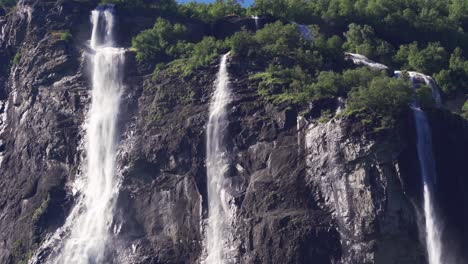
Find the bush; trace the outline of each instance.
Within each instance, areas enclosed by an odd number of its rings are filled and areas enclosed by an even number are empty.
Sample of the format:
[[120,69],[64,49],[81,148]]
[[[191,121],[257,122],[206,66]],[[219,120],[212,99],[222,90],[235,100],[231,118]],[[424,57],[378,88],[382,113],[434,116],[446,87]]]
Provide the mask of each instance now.
[[411,84],[407,81],[399,79],[387,77],[377,77],[372,80],[368,86],[363,86],[354,89],[350,92],[346,112],[348,114],[352,114],[358,112],[362,112],[361,120],[363,121],[376,119],[380,121],[380,126],[376,129],[384,129],[389,128],[395,125],[397,120],[411,102],[412,94]]
[[462,116],[466,119],[468,119],[468,99],[464,104],[462,108]]
[[194,1],[179,6],[178,12],[183,15],[187,17],[198,19],[204,22],[209,23],[213,22],[225,16],[230,14],[234,14],[242,16],[245,15],[246,10],[242,8],[238,1],[232,0],[219,0],[209,4],[203,3],[198,3]]
[[453,95],[457,90],[461,91],[465,93],[468,92],[468,61],[464,59],[462,55],[462,51],[460,48],[456,48],[452,54],[449,61],[449,68],[442,70],[434,76],[439,86],[444,93],[448,95]]
[[447,54],[444,48],[438,42],[434,43],[429,43],[426,48],[419,50],[417,41],[411,44],[407,45],[402,45],[398,51],[394,58],[396,62],[402,65],[403,69],[414,70],[427,74],[433,74],[438,72],[442,69],[447,67]]
[[185,52],[185,43],[186,27],[181,24],[172,24],[167,20],[160,18],[158,18],[152,29],[144,30],[132,39],[132,46],[137,52],[136,57],[138,61],[149,61],[153,60],[162,61],[168,61],[178,57]]
[[317,78],[317,81],[310,86],[311,93],[318,99],[323,98],[333,98],[337,96],[343,92],[344,88],[342,75],[334,72],[324,71],[325,72],[320,72]]
[[43,200],[41,204],[34,212],[31,219],[34,223],[38,221],[41,216],[45,213],[49,205],[50,201],[50,196],[48,193],[46,199]]
[[244,30],[237,32],[232,36],[226,40],[227,44],[230,48],[232,57],[233,56],[249,56],[256,50],[258,46],[254,39],[254,35],[251,33]]
[[369,58],[378,60],[384,63],[388,63],[393,52],[393,47],[387,42],[380,39],[376,37],[374,30],[371,26],[367,25],[358,25],[353,23],[349,25],[349,30],[345,33],[346,41],[343,45],[344,49],[350,52],[357,53],[361,54]]
[[300,32],[296,25],[290,24],[284,25],[282,22],[278,21],[277,22],[265,25],[264,28],[256,32],[255,39],[258,44],[263,55],[271,57],[276,57],[292,55],[291,54],[294,50],[294,49],[298,48],[301,42],[305,41],[301,36]]
[[21,57],[21,53],[22,52],[18,51],[13,58],[12,62],[13,62],[14,65],[18,65],[20,63]]
[[71,41],[73,37],[71,33],[67,30],[68,31],[62,31],[60,34],[60,38],[62,41],[69,42]]
[[421,108],[426,109],[434,106],[436,102],[435,101],[433,97],[432,90],[431,88],[426,85],[421,85],[416,91],[416,100]]

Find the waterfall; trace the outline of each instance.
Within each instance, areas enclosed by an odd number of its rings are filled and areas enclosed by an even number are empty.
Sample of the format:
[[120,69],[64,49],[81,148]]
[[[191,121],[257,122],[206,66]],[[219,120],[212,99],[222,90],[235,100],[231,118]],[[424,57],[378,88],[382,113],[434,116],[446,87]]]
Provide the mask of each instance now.
[[119,187],[120,181],[116,175],[115,163],[117,128],[117,122],[121,95],[123,89],[122,70],[124,62],[124,49],[114,47],[113,35],[114,21],[113,8],[106,6],[92,11],[91,20],[93,26],[90,44],[95,53],[92,57],[93,66],[92,73],[92,102],[86,127],[87,139],[86,151],[87,155],[86,160],[87,164],[84,170],[85,184],[80,192],[82,196],[69,216],[73,218],[69,227],[70,233],[63,247],[53,263],[102,263],[106,262],[105,258],[106,244],[113,218],[113,210]]
[[346,52],[345,55],[345,59],[347,60],[351,60],[354,64],[358,65],[365,66],[375,69],[380,70],[384,70],[389,68],[385,65],[378,63],[372,61],[365,56],[360,54]]
[[[425,238],[429,264],[442,264],[441,226],[436,214],[433,199],[433,186],[436,179],[436,173],[435,162],[433,156],[432,141],[429,123],[425,112],[421,110],[417,104],[413,103],[411,107],[416,122],[417,138],[417,149],[422,177],[424,190],[423,190],[425,225]],[[422,74],[414,72],[410,72],[409,75],[413,83],[414,88],[418,78],[423,80],[433,91],[433,96],[437,103],[440,104],[440,95],[432,78]]]
[[[434,204],[433,195],[434,185],[436,181],[436,170],[432,147],[432,140],[429,123],[426,113],[418,106],[417,102],[413,102],[411,107],[415,121],[417,133],[417,149],[423,184],[423,193],[424,205],[423,205],[425,221],[425,236],[428,261],[429,264],[439,264],[443,263],[442,258],[442,250],[441,231],[442,225],[437,215]],[[441,98],[439,90],[435,82],[431,77],[418,72],[410,71],[407,73],[413,84],[413,88],[417,89],[417,84],[422,82],[431,88],[433,97],[436,102],[437,106],[441,106]],[[373,62],[363,55],[351,53],[345,53],[345,59],[353,61],[354,64],[382,70],[389,69],[386,65]],[[398,79],[403,72],[395,70],[394,74]]]
[[259,28],[259,17],[255,15],[253,15],[250,17],[254,20],[256,29],[257,31]]
[[234,242],[234,230],[233,226],[235,222],[236,208],[233,197],[228,193],[226,189],[229,185],[229,181],[225,178],[229,164],[227,158],[227,151],[223,139],[225,136],[224,132],[228,124],[226,108],[231,101],[231,97],[229,89],[229,78],[227,68],[227,61],[229,53],[222,56],[219,70],[215,84],[216,85],[214,94],[211,100],[209,112],[209,120],[207,126],[207,142],[206,149],[207,157],[206,161],[207,169],[208,217],[205,236],[206,257],[202,263],[211,264],[236,263],[236,246]]
[[425,235],[428,258],[428,264],[439,264],[443,263],[442,261],[441,228],[434,207],[432,194],[433,192],[433,183],[436,176],[432,150],[431,135],[429,125],[426,114],[418,108],[413,108],[413,112],[416,122],[418,140],[417,145],[420,166],[423,179],[424,193],[423,199],[424,199],[425,230],[426,229]]

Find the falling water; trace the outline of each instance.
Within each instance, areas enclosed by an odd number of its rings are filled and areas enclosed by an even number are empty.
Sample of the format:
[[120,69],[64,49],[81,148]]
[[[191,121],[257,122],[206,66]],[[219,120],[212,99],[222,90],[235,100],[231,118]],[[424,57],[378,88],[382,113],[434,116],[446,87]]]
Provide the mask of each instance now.
[[252,15],[251,18],[254,19],[256,30],[260,29],[259,28],[259,17],[255,15]]
[[[441,227],[435,211],[433,200],[433,186],[436,179],[436,171],[432,148],[432,139],[428,120],[425,112],[420,109],[416,103],[411,106],[416,123],[417,137],[417,148],[424,189],[424,204],[425,226],[426,233],[425,234],[428,257],[429,264],[442,264]],[[415,72],[410,72],[409,75],[414,85],[417,78],[421,79],[432,89],[434,98],[439,105],[440,103],[440,95],[431,77]]]
[[442,264],[441,230],[434,208],[432,195],[433,191],[433,182],[436,176],[433,156],[432,151],[431,136],[426,114],[421,110],[417,108],[413,108],[413,112],[416,122],[418,141],[417,143],[418,153],[424,186],[424,209],[426,233],[426,242],[429,264]]
[[351,60],[354,64],[358,65],[365,66],[375,69],[380,70],[384,70],[389,68],[385,65],[372,61],[365,56],[360,54],[346,52],[345,55],[345,59],[347,60]]
[[[416,125],[417,135],[417,148],[424,188],[423,192],[425,224],[425,235],[428,259],[429,264],[442,264],[441,223],[438,218],[434,205],[433,196],[433,190],[436,179],[436,172],[435,163],[433,155],[431,134],[429,124],[426,113],[414,102],[411,106]],[[441,98],[439,90],[435,82],[431,77],[418,72],[411,71],[406,72],[413,83],[413,89],[417,88],[416,83],[422,82],[431,88],[433,97],[436,102],[437,106],[441,106]],[[346,59],[351,60],[357,65],[361,65],[381,70],[389,69],[386,65],[373,62],[364,56],[359,54],[349,53],[345,53]],[[395,71],[395,76],[400,77],[402,73],[401,71]]]
[[231,99],[229,88],[229,78],[227,70],[227,63],[228,53],[222,56],[219,72],[217,76],[215,92],[211,101],[209,113],[209,120],[207,126],[207,163],[208,215],[209,213],[206,234],[206,257],[203,263],[208,264],[212,264],[235,263],[236,253],[236,247],[234,241],[233,230],[233,226],[235,219],[236,209],[233,197],[227,192],[226,188],[229,183],[226,179],[225,175],[228,169],[227,153],[224,143],[223,145],[224,132],[227,126],[227,118],[226,107],[229,103]]
[[92,90],[92,102],[87,125],[87,140],[86,153],[87,151],[86,183],[82,191],[82,197],[71,213],[71,217],[75,216],[70,227],[70,235],[60,253],[52,263],[106,263],[105,257],[106,243],[113,217],[113,209],[120,182],[116,175],[115,167],[116,135],[117,120],[121,95],[123,88],[122,73],[121,73],[124,62],[124,49],[114,47],[113,35],[114,21],[113,9],[109,7],[101,7],[91,12],[91,20],[93,27],[91,41],[91,47],[95,53],[92,58],[93,63]]

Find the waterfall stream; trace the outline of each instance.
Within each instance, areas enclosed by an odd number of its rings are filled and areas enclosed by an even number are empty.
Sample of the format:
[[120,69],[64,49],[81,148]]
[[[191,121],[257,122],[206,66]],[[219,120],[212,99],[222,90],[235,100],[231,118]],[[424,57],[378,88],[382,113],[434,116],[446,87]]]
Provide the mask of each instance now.
[[257,31],[259,28],[259,17],[257,15],[253,15],[250,17],[254,20],[256,29]]
[[[432,147],[432,140],[429,123],[426,114],[415,101],[411,106],[415,121],[417,133],[417,149],[423,183],[423,196],[424,202],[423,206],[425,222],[425,236],[428,261],[429,264],[439,264],[443,263],[441,234],[442,226],[435,209],[433,197],[434,187],[436,179],[436,170]],[[437,106],[441,106],[441,98],[439,90],[435,82],[431,77],[418,72],[410,71],[407,73],[413,84],[413,88],[417,90],[417,84],[422,82],[431,88],[433,97]],[[345,53],[345,58],[353,61],[354,64],[361,65],[380,70],[385,70],[389,68],[382,64],[373,62],[363,55],[351,53]],[[395,77],[400,77],[402,73],[401,71],[394,71]]]
[[[441,226],[436,214],[433,199],[433,186],[436,179],[436,173],[435,162],[433,156],[432,141],[429,123],[425,112],[420,109],[418,105],[415,102],[411,107],[415,119],[417,134],[417,149],[423,182],[424,213],[425,219],[425,238],[429,264],[442,264]],[[440,102],[440,95],[431,81],[431,79],[424,75],[423,80],[428,86],[432,88],[434,98],[439,105]],[[410,78],[412,79],[414,86],[417,74],[410,74]]]
[[236,210],[233,197],[227,192],[226,188],[229,183],[225,177],[229,164],[227,160],[227,151],[222,139],[226,136],[224,132],[228,124],[226,108],[231,100],[231,96],[229,88],[229,78],[227,68],[227,61],[229,53],[222,56],[219,70],[215,84],[216,85],[214,94],[211,100],[209,112],[209,120],[207,125],[206,158],[207,171],[208,209],[208,219],[205,236],[206,257],[202,262],[206,264],[212,264],[235,263],[236,253],[236,247],[234,242],[233,227],[235,220]]
[[123,89],[122,70],[124,63],[124,49],[114,47],[113,31],[114,27],[114,16],[112,7],[105,6],[92,11],[91,20],[93,26],[90,44],[95,53],[92,57],[93,66],[92,73],[92,101],[86,128],[87,139],[86,146],[86,168],[84,168],[84,185],[81,191],[82,196],[70,214],[71,220],[69,237],[65,239],[63,248],[52,263],[105,263],[106,244],[113,218],[113,210],[120,183],[116,173],[115,159],[116,151],[117,122],[121,95]]

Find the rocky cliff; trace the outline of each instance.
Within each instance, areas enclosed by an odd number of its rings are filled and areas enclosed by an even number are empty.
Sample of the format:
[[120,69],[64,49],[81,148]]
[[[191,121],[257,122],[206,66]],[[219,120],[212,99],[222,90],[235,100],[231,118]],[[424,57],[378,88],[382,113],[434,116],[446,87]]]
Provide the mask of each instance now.
[[[257,95],[257,83],[248,77],[257,70],[254,63],[231,57],[228,67],[234,99],[228,109],[229,123],[224,140],[228,147],[230,192],[236,199],[238,217],[237,236],[242,263],[426,263],[425,248],[420,239],[421,180],[416,149],[414,122],[410,113],[401,128],[381,133],[372,133],[352,118],[337,118],[320,123],[314,114],[321,105],[311,105],[302,109],[269,103]],[[89,13],[96,3],[58,2],[21,1],[17,9],[0,18],[0,263],[25,263],[40,248],[38,259],[41,263],[53,249],[53,245],[39,247],[63,225],[76,196],[73,186],[74,179],[82,172],[80,166],[83,156],[84,126],[90,99],[90,90],[86,43],[90,35]],[[146,68],[136,64],[132,53],[128,51],[125,81],[126,89],[121,109],[118,166],[122,184],[117,203],[108,263],[198,263],[203,253],[202,237],[203,221],[207,218],[205,150],[205,127],[208,117],[208,106],[219,61],[186,77],[175,76],[164,70],[154,79]],[[463,190],[468,184],[466,175],[468,132],[466,121],[447,112],[435,111],[430,113],[438,175],[437,200],[449,227],[444,234],[447,241],[456,241],[453,246],[460,264],[468,241],[467,227],[468,211],[458,205],[468,204],[468,196]],[[133,31],[152,21],[144,13],[135,17],[121,16],[122,44],[128,43]],[[234,20],[217,23],[213,28],[239,28],[245,20]],[[71,32],[73,40],[63,39],[60,34],[65,31]],[[331,102],[339,112],[338,102]],[[194,25],[204,32],[209,29]]]

